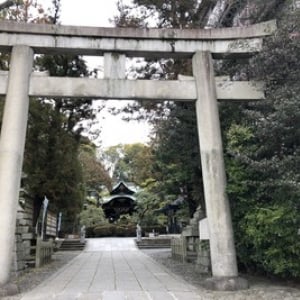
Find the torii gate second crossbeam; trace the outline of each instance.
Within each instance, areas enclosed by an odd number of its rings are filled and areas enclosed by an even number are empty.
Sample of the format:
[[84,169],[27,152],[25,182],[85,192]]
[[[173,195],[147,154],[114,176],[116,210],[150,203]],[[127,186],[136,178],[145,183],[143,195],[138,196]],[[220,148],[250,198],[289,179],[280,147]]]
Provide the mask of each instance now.
[[[12,258],[16,217],[16,207],[18,199],[28,116],[29,96],[62,97],[82,97],[104,99],[149,99],[183,101],[195,101],[196,108],[206,208],[210,233],[210,244],[213,279],[207,281],[207,286],[214,289],[229,290],[247,288],[247,282],[238,277],[238,272],[229,204],[226,194],[226,181],[217,100],[258,100],[264,98],[262,83],[248,82],[234,82],[214,77],[212,59],[250,55],[261,50],[263,37],[272,34],[276,25],[272,21],[243,28],[234,28],[198,30],[102,28],[28,24],[22,24],[10,22],[0,22],[0,51],[11,51],[10,73],[0,73],[0,94],[6,96],[0,143],[0,226],[1,230],[0,241],[0,286],[8,283]],[[104,55],[105,63],[105,79],[37,77],[32,71],[34,53],[96,55]],[[193,78],[189,80],[167,81],[129,81],[125,79],[125,56],[192,58],[193,68]]]

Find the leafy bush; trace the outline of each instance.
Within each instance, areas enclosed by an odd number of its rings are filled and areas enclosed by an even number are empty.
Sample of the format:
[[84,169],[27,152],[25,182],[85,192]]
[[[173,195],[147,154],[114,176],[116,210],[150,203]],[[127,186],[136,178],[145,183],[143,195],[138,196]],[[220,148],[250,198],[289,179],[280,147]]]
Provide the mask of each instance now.
[[244,239],[248,241],[248,251],[242,254],[249,256],[250,257],[242,257],[242,261],[249,261],[250,260],[256,264],[258,269],[263,270],[270,274],[280,275],[282,277],[296,277],[300,276],[300,240],[298,235],[299,221],[298,212],[284,203],[280,205],[274,205],[266,207],[256,207],[249,210],[244,219],[241,225],[242,229],[245,234]]
[[93,205],[87,205],[87,207],[83,210],[81,212],[79,216],[80,220],[80,225],[84,225],[87,227],[92,227],[105,223],[107,223],[107,219],[105,218],[103,210],[101,207],[97,207]]
[[114,236],[114,228],[116,228],[112,225],[108,224],[107,225],[103,225],[97,226],[94,228],[94,236],[97,237],[105,237]]
[[86,236],[87,238],[91,238],[95,237],[94,231],[94,227],[86,227]]
[[132,237],[136,235],[136,230],[135,226],[130,225],[126,226],[122,226],[113,224],[106,224],[108,225],[104,225],[96,226],[93,230],[93,237]]
[[[300,10],[288,11],[288,16],[278,21],[279,29],[275,35],[265,40],[264,49],[261,53],[251,59],[250,66],[251,74],[255,80],[262,80],[266,82],[266,100],[245,105],[240,112],[239,116],[235,116],[235,125],[226,118],[227,129],[225,137],[225,141],[227,156],[228,193],[232,208],[235,237],[239,262],[246,270],[286,278],[293,277],[300,278],[300,241],[298,233],[300,226],[299,204],[300,194],[300,171],[299,167],[300,157],[300,88],[299,84],[300,72],[300,41],[299,37],[300,23]],[[229,107],[226,111],[228,116]]]

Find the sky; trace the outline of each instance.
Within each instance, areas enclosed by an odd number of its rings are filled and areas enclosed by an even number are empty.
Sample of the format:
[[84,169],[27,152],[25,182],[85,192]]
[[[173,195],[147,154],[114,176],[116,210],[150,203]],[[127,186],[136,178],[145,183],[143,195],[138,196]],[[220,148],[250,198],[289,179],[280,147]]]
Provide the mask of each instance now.
[[[62,25],[88,26],[105,27],[112,27],[113,25],[109,20],[118,13],[116,4],[118,0],[61,0],[61,9],[60,20]],[[100,140],[102,141],[102,147],[105,148],[119,144],[128,144],[140,142],[146,144],[149,140],[149,134],[151,130],[150,125],[144,122],[131,121],[129,122],[123,121],[120,116],[113,116],[108,113],[109,107],[115,107],[120,108],[125,102],[115,100],[111,101],[106,101],[106,105],[107,109],[101,111],[101,113],[97,116],[100,122],[101,130]],[[104,61],[98,57],[85,57],[90,68],[100,68]],[[38,2],[45,7],[49,6],[52,0],[39,0]],[[131,2],[131,0],[122,0],[126,4]],[[95,105],[101,105],[100,101],[95,101]],[[0,0],[0,4],[5,1]]]
[[[110,27],[114,26],[108,21],[115,15],[117,15],[117,8],[116,4],[117,0],[61,0],[61,16],[60,20],[62,25],[92,26],[101,27]],[[149,141],[148,137],[150,130],[150,126],[145,123],[133,121],[127,122],[122,120],[120,116],[111,116],[106,110],[101,112],[98,117],[101,123],[101,133],[100,138],[102,141],[102,147],[107,148],[107,147],[119,144],[128,144],[140,142],[145,143]],[[88,66],[98,68],[102,63],[101,59],[93,57],[88,59]],[[113,101],[107,101],[106,106],[109,107],[118,107],[122,106],[124,102],[115,100]],[[123,2],[130,2],[129,0]]]

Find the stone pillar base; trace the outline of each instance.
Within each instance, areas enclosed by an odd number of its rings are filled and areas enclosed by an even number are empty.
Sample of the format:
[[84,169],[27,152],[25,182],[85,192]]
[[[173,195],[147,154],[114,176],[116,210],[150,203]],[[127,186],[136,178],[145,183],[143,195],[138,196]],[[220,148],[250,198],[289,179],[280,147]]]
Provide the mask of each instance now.
[[244,290],[249,288],[249,284],[247,280],[243,278],[239,277],[213,277],[205,280],[203,284],[204,287],[210,290],[221,291],[231,291]]
[[19,293],[19,289],[17,285],[12,283],[7,283],[9,284],[1,285],[0,286],[0,300],[3,297],[15,295]]

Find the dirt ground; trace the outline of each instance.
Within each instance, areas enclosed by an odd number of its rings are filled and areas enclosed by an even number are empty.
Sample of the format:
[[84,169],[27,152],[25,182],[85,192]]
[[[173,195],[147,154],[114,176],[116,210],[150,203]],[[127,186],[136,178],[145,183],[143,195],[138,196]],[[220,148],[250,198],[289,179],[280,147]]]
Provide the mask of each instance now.
[[180,277],[197,287],[200,295],[201,295],[203,300],[291,300],[300,299],[300,282],[288,282],[277,280],[276,281],[269,279],[257,276],[241,275],[248,280],[250,287],[248,290],[232,292],[215,292],[204,289],[202,285],[205,278],[199,274],[195,272],[195,267],[194,263],[185,263],[172,259],[170,250],[168,249],[163,250],[159,249],[151,249],[147,250],[143,250],[143,252]]

